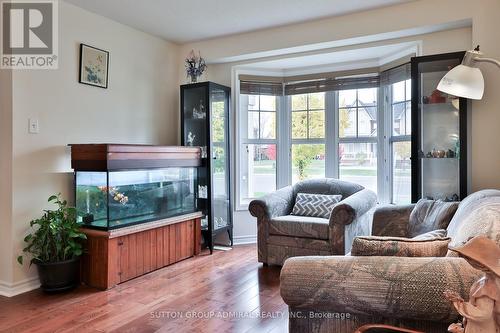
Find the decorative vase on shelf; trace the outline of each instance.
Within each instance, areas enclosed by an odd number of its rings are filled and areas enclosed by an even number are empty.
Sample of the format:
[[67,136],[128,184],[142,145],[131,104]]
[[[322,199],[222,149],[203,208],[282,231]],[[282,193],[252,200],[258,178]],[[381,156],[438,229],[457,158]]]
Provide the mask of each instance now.
[[205,61],[201,56],[201,54],[196,55],[192,49],[185,60],[185,65],[187,77],[190,79],[190,83],[194,83],[198,82],[198,78],[202,76],[205,71],[207,67]]

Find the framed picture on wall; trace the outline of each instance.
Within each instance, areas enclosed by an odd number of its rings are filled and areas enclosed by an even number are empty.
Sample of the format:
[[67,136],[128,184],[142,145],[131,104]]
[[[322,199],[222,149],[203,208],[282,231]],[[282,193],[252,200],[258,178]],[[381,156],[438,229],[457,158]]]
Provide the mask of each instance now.
[[82,43],[80,46],[80,57],[79,80],[80,83],[90,85],[107,89],[108,85],[109,54],[109,52]]

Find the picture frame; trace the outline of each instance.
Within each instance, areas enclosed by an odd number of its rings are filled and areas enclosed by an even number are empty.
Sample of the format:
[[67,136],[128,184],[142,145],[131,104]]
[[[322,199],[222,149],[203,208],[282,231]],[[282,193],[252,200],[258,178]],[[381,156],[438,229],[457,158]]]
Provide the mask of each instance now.
[[80,53],[79,76],[79,83],[107,89],[108,88],[109,60],[109,52],[86,44],[80,43]]

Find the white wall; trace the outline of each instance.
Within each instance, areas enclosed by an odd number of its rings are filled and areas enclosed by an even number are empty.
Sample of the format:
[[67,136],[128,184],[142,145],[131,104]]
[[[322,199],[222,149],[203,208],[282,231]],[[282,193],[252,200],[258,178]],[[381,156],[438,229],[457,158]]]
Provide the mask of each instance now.
[[10,254],[12,249],[12,240],[11,233],[12,227],[11,223],[12,205],[11,191],[12,179],[12,70],[0,70],[0,254],[0,289],[7,287],[1,281],[8,281],[12,274],[12,267]]
[[[178,46],[81,9],[61,1],[59,9],[59,70],[14,71],[12,76],[13,102],[12,217],[9,222],[2,220],[2,236],[4,232],[3,224],[10,224],[13,243],[0,257],[5,258],[11,263],[3,263],[0,278],[15,288],[21,282],[29,285],[29,278],[35,275],[34,267],[30,270],[17,264],[15,258],[22,248],[22,240],[27,230],[29,221],[39,216],[49,195],[60,192],[67,198],[72,199],[73,182],[70,164],[70,152],[66,144],[75,143],[128,143],[176,145],[178,136]],[[79,46],[81,42],[110,51],[109,88],[105,89],[78,84]],[[40,134],[28,134],[28,118],[38,118],[40,126]]]

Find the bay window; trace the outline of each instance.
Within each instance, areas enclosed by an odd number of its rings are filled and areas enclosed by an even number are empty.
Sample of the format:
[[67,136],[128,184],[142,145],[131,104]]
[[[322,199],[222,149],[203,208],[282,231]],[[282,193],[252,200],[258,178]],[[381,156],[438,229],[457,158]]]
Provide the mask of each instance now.
[[237,196],[238,204],[242,209],[252,199],[262,196],[284,186],[306,179],[332,177],[359,184],[377,193],[381,202],[405,203],[410,201],[411,183],[410,149],[411,143],[411,83],[409,79],[409,68],[406,64],[381,73],[338,77],[332,75],[322,79],[315,76],[310,80],[287,82],[287,78],[259,77],[248,75],[239,75],[262,81],[249,83],[240,79],[240,92],[237,97],[239,107],[237,121],[238,158],[236,162]]

